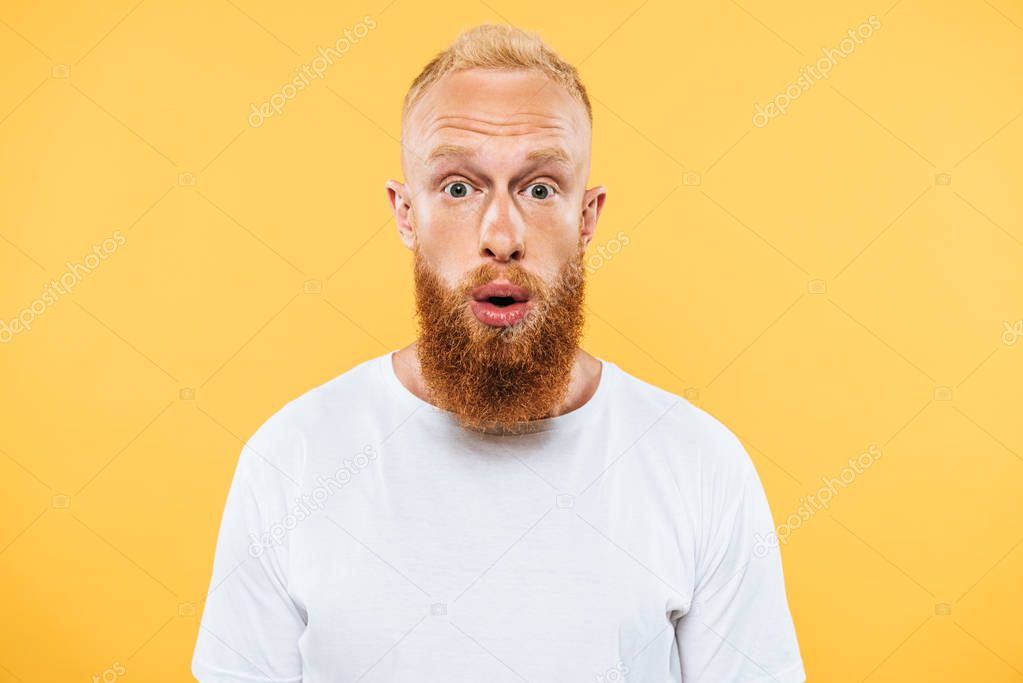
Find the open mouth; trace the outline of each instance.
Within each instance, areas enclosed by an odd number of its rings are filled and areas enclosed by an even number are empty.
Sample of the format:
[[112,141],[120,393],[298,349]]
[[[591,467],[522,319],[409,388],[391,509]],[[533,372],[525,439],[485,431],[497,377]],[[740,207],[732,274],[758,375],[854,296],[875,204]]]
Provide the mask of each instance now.
[[503,308],[516,303],[516,299],[510,296],[491,296],[484,300],[498,307]]
[[515,324],[523,320],[531,305],[530,295],[528,291],[511,283],[494,281],[473,290],[470,305],[475,317],[484,324],[496,327],[507,327]]

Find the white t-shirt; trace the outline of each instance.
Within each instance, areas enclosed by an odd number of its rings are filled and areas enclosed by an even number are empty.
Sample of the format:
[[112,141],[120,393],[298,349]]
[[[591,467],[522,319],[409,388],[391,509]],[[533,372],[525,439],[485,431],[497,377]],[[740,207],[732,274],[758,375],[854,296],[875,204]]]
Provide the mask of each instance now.
[[242,450],[227,499],[191,671],[201,683],[570,682],[801,683],[806,678],[787,599],[771,513],[755,467],[738,439],[721,422],[682,398],[642,381],[605,359],[596,394],[576,411],[538,421],[528,433],[511,436],[470,432],[458,426],[455,416],[416,397],[397,380],[389,352],[365,362],[289,402],[256,431]]

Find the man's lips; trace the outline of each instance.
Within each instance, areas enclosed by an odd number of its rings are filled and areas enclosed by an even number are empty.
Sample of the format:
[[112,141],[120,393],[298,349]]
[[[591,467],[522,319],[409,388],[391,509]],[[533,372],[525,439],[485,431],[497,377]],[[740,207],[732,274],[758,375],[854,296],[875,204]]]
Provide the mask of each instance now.
[[470,296],[476,301],[480,301],[496,297],[510,298],[517,302],[522,302],[530,299],[528,291],[522,288],[506,282],[493,281],[493,282],[478,287],[472,291]]
[[511,283],[495,281],[474,289],[471,294],[472,299],[470,306],[474,314],[479,321],[485,324],[498,327],[505,327],[513,325],[521,321],[525,316],[532,305],[528,291]]
[[481,322],[488,325],[498,327],[508,327],[516,324],[523,320],[532,306],[532,301],[523,301],[501,306],[493,303],[489,300],[471,300],[470,306],[476,318]]

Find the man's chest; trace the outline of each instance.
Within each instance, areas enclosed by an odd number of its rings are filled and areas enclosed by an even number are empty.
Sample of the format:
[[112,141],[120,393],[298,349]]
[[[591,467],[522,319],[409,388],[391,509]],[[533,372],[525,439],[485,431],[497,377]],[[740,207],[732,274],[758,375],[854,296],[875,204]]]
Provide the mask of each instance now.
[[611,479],[601,486],[567,492],[522,468],[497,468],[492,472],[460,473],[372,470],[332,496],[291,534],[289,591],[307,610],[308,626],[300,644],[308,680],[339,680],[390,681],[431,679],[423,671],[444,672],[447,680],[612,681],[646,666],[650,656],[663,668],[670,657],[672,615],[687,608],[691,588],[685,551],[680,551],[673,510],[658,503],[656,495],[636,496],[632,484]]

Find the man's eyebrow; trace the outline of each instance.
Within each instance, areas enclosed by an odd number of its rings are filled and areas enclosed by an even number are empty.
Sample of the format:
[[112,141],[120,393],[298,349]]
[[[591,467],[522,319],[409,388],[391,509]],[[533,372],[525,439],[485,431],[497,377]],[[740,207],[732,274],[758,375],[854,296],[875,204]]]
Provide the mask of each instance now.
[[455,144],[448,143],[440,145],[433,149],[426,159],[426,163],[431,163],[437,159],[448,156],[472,157],[476,156],[476,149],[471,148]]
[[[451,156],[473,158],[477,156],[477,149],[456,144],[446,143],[438,146],[431,151],[426,160],[428,164],[440,158]],[[550,146],[533,150],[527,154],[526,159],[530,161],[549,161],[571,166],[571,157],[560,147]]]
[[537,149],[532,151],[527,155],[527,159],[531,161],[549,161],[570,166],[572,162],[570,155],[561,148],[552,146]]

